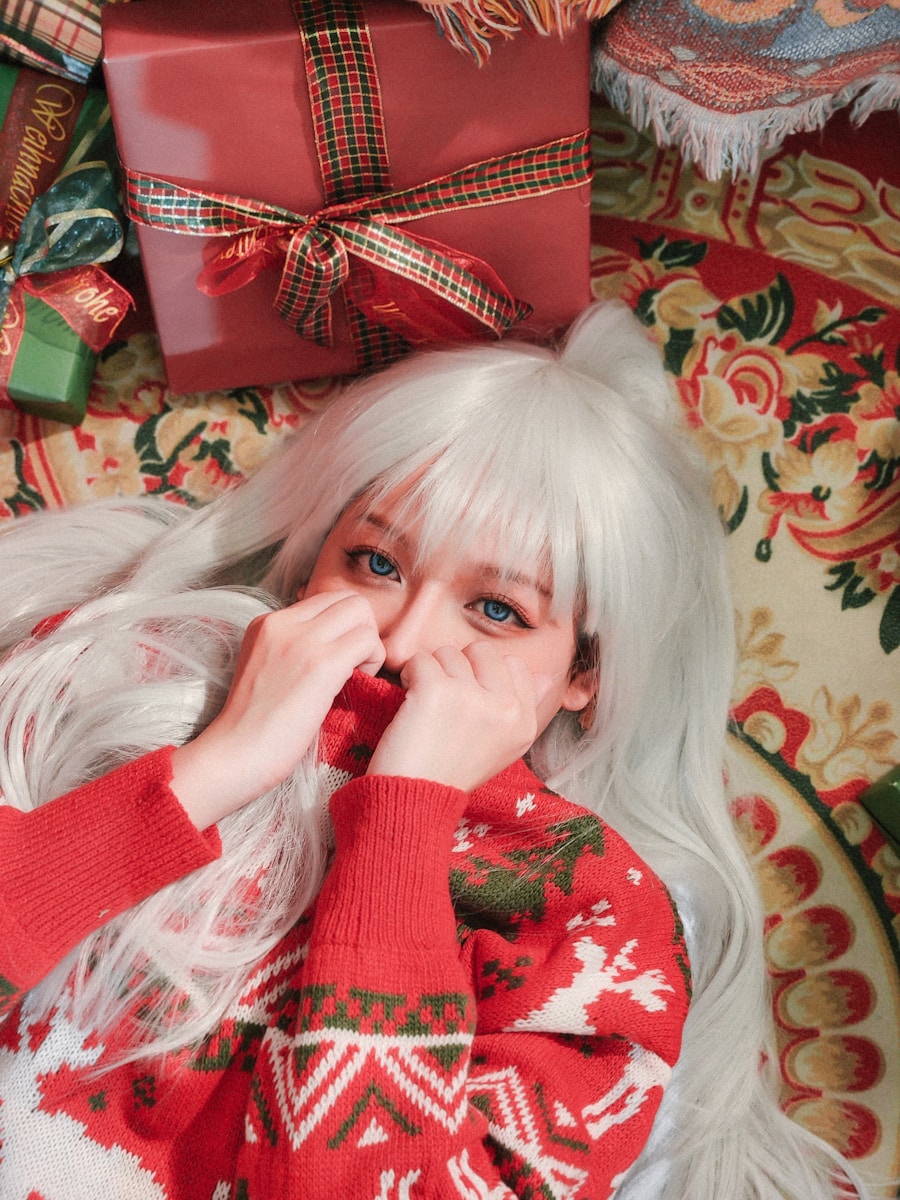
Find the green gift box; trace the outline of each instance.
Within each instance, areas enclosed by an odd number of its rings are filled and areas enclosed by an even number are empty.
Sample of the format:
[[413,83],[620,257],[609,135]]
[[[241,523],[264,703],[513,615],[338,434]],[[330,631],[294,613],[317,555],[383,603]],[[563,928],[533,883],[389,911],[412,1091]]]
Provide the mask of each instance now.
[[26,295],[24,305],[24,327],[7,387],[9,394],[19,409],[36,416],[74,424],[80,423],[85,414],[85,403],[95,368],[96,355],[56,310],[35,296]]
[[83,418],[98,351],[108,344],[131,299],[98,265],[117,256],[123,245],[123,221],[110,165],[115,153],[105,94],[40,72],[0,63],[0,400],[31,414],[75,424]]
[[867,810],[881,830],[893,844],[896,849],[900,850],[900,764],[864,791],[860,797],[860,803]]

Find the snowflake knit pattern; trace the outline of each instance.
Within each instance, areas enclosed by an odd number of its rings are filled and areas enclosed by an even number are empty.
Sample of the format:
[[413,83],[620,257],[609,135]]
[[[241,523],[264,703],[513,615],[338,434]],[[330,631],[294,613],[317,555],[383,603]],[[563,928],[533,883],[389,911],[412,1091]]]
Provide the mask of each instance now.
[[[219,841],[183,823],[168,785],[169,751],[145,757],[26,816],[0,809],[0,834],[15,874],[0,893],[0,1004],[7,1002],[0,1033],[0,1195],[6,1200],[307,1200],[500,1200],[605,1200],[641,1150],[677,1055],[689,997],[689,974],[680,926],[663,885],[622,839],[597,817],[548,791],[521,761],[469,796],[427,781],[363,775],[373,747],[402,700],[400,689],[357,673],[338,698],[320,737],[322,786],[330,792],[337,850],[316,904],[253,971],[239,1002],[210,1039],[177,1055],[103,1069],[112,1048],[73,1025],[64,1000],[38,1022],[24,993],[91,928],[101,908],[109,917],[180,874],[215,860]],[[53,880],[73,854],[96,865],[100,845],[110,876],[83,882],[91,897],[66,895],[72,914],[62,931],[46,914],[57,901]],[[167,832],[169,863],[145,865],[162,840],[150,813]],[[118,809],[118,825],[97,837],[97,807]],[[64,823],[69,843],[45,841],[51,822]]]

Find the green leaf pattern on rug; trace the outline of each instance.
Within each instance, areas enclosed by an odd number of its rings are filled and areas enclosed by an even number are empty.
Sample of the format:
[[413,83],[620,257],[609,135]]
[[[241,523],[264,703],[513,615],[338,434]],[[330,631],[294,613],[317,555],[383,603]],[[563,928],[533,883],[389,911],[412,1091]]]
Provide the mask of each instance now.
[[775,270],[769,284],[746,294],[716,300],[702,285],[698,270],[708,245],[662,238],[638,243],[640,258],[653,273],[632,301],[639,317],[656,335],[693,431],[713,471],[714,496],[729,534],[751,519],[762,522],[756,546],[756,560],[765,564],[776,558],[779,538],[788,537],[823,565],[823,588],[840,596],[842,609],[859,608],[884,599],[878,639],[885,654],[900,646],[900,346],[890,344],[889,312],[876,305],[862,303],[857,311],[844,311],[841,302],[799,300],[787,276]]

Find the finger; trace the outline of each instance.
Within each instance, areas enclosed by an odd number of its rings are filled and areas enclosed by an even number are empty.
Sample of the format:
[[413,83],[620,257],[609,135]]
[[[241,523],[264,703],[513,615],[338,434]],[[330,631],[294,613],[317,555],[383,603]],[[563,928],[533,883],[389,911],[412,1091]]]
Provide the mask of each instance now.
[[429,654],[423,650],[419,650],[415,654],[411,655],[401,668],[400,677],[401,686],[408,691],[414,688],[423,688],[431,683],[439,683],[444,677],[446,673],[437,658],[437,654]]
[[355,669],[374,677],[380,671],[384,661],[384,653],[381,644],[373,641],[371,637],[366,637],[364,631],[356,629],[347,632],[331,644],[331,656],[336,661],[341,661],[348,665],[349,670]]
[[468,645],[464,651],[472,666],[475,677],[481,686],[489,691],[515,695],[517,699],[528,704],[533,702],[535,687],[532,674],[524,660],[518,655],[508,653],[500,644],[484,641],[476,641]]
[[331,608],[341,605],[347,601],[357,601],[361,604],[367,603],[358,594],[348,589],[344,590],[326,591],[315,593],[307,598],[305,586],[302,590],[303,595],[293,604],[282,610],[293,615],[298,618],[311,618],[325,612]]
[[[377,623],[373,610],[367,600],[352,591],[317,594],[285,611],[289,613],[289,630],[300,629],[305,625],[315,626],[321,638],[332,640],[355,628],[367,630],[371,636],[378,644],[378,654],[382,653]],[[368,654],[363,661],[368,661]]]
[[365,658],[357,664],[357,669],[370,676],[375,677],[382,668],[384,664],[386,655],[385,648],[379,637],[374,647],[368,651]]
[[329,657],[339,657],[340,661],[373,676],[381,670],[385,657],[385,648],[379,634],[375,618],[369,605],[360,598],[351,594],[305,623],[312,627],[314,622],[318,629],[318,641],[323,641]]
[[465,681],[474,679],[473,663],[464,650],[451,646],[442,646],[433,651],[432,657],[449,678]]
[[474,676],[478,683],[486,690],[494,692],[507,692],[511,686],[511,678],[506,655],[498,645],[487,641],[475,641],[465,646],[463,653],[470,665]]

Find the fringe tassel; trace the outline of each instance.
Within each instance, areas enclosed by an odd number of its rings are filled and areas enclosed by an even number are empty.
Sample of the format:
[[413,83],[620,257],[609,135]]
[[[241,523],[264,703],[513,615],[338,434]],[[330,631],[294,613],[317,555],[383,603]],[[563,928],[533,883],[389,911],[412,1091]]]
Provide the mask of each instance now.
[[422,3],[422,7],[433,16],[440,32],[457,48],[471,55],[481,65],[490,57],[492,40],[495,36],[508,37],[523,28],[539,34],[566,34],[578,21],[599,19],[614,7],[620,0],[460,0],[451,3],[439,4]]
[[[875,111],[896,107],[900,111],[900,74],[877,76],[861,89],[855,91],[855,99],[850,115],[853,123],[858,126]],[[852,97],[848,96],[842,103],[847,104]]]
[[855,100],[850,117],[857,126],[876,110],[900,106],[900,75],[886,73],[853,81],[831,95],[815,97],[797,104],[752,110],[737,114],[722,113],[697,104],[648,77],[628,71],[597,46],[593,52],[592,87],[606,95],[611,105],[627,116],[639,131],[651,128],[659,145],[677,145],[686,162],[694,162],[706,179],[713,180],[726,173],[756,173],[762,153],[780,145],[791,134],[821,128],[834,112]]

